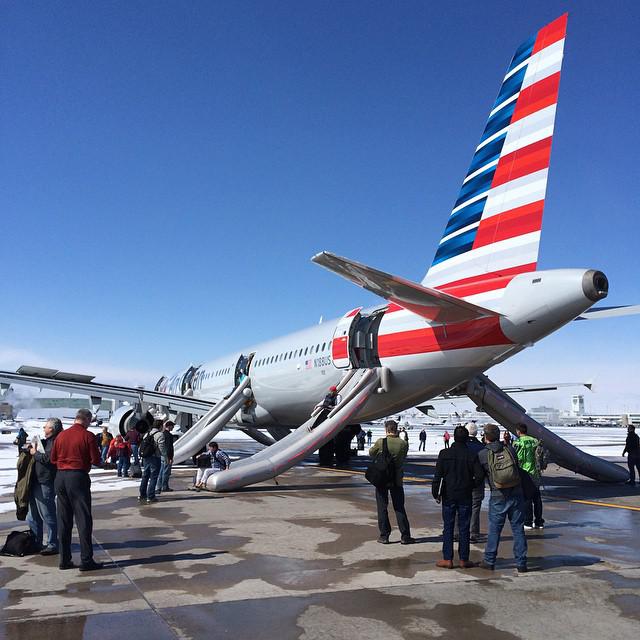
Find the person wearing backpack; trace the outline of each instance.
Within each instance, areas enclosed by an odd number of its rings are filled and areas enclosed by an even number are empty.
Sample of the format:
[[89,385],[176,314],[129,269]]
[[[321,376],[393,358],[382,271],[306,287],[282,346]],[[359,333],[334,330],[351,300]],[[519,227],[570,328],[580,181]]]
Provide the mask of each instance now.
[[471,568],[476,565],[469,560],[470,550],[470,526],[472,510],[472,497],[474,488],[482,486],[484,482],[484,472],[479,462],[477,453],[467,446],[469,435],[465,427],[460,426],[455,428],[453,446],[440,451],[432,484],[432,494],[438,503],[442,502],[443,532],[443,559],[436,562],[437,567],[449,569],[454,568],[453,559],[454,531],[456,515],[458,519],[459,541],[458,551],[461,569]]
[[510,522],[513,539],[513,550],[518,573],[527,573],[527,542],[524,530],[524,501],[518,465],[514,455],[499,441],[500,431],[497,425],[489,424],[484,427],[485,448],[478,453],[479,460],[489,481],[490,488],[489,511],[488,515],[489,527],[487,542],[481,567],[490,570],[494,569],[501,535],[506,519]]
[[139,491],[138,501],[142,503],[150,504],[158,501],[155,494],[158,476],[161,466],[161,459],[167,455],[162,420],[154,420],[151,428],[142,438],[139,451],[143,461],[143,469]]
[[525,503],[524,526],[525,530],[538,529],[544,529],[544,520],[542,516],[543,508],[539,485],[540,487],[540,470],[537,461],[538,457],[537,452],[541,448],[539,440],[526,434],[528,430],[526,424],[517,424],[516,429],[518,437],[513,446],[516,453],[520,468],[529,475],[534,485],[531,497],[525,497]]
[[397,421],[389,420],[385,422],[386,438],[379,438],[369,450],[369,454],[373,459],[386,448],[393,463],[393,478],[385,487],[376,486],[376,501],[379,532],[378,542],[382,544],[389,544],[389,538],[391,531],[391,526],[388,515],[389,494],[391,494],[392,502],[401,536],[401,544],[411,544],[416,541],[411,537],[410,526],[404,504],[403,475],[403,466],[408,450],[408,443],[399,437]]

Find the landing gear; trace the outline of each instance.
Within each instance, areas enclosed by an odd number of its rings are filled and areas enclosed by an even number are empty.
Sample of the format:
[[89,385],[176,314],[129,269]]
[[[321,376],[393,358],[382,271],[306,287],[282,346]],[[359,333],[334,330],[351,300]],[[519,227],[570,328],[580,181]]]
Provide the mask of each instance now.
[[360,424],[348,425],[330,441],[318,450],[319,458],[319,464],[322,466],[333,466],[335,461],[335,466],[347,466],[350,458],[352,454],[351,443],[353,439],[360,431]]

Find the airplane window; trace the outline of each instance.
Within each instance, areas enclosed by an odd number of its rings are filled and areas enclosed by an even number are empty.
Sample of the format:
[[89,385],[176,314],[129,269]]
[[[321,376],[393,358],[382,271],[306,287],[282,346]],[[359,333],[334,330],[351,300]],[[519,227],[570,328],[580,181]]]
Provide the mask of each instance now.
[[291,359],[293,355],[293,353],[291,350],[289,353],[289,359]]
[[304,354],[305,355],[307,355],[308,351],[308,346],[306,349],[305,347]]
[[316,352],[317,354],[320,348],[320,344],[319,343],[316,347]]
[[322,351],[324,352],[326,347],[326,343],[323,343],[322,346]]

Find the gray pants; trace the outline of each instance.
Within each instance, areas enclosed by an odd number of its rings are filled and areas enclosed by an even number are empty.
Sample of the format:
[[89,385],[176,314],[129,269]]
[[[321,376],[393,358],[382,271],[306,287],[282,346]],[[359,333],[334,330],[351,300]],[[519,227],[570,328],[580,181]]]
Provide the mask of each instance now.
[[485,490],[483,485],[483,487],[474,488],[472,495],[472,506],[471,515],[470,534],[473,536],[480,536],[480,512]]

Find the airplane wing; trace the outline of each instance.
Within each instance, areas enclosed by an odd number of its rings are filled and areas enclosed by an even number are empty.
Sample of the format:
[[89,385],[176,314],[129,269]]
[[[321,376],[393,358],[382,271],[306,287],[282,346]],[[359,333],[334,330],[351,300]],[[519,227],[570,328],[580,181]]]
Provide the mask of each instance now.
[[0,385],[5,389],[14,384],[45,388],[68,393],[89,396],[97,400],[103,398],[132,402],[143,402],[168,407],[172,410],[195,414],[204,414],[217,403],[185,396],[178,396],[138,387],[130,387],[97,383],[93,382],[93,376],[72,373],[38,367],[22,366],[15,372],[0,371]]
[[312,261],[362,287],[367,290],[428,320],[441,323],[450,322],[458,322],[487,317],[499,317],[501,314],[465,301],[435,289],[428,288],[400,277],[386,273],[328,252],[321,252],[313,257]]
[[640,314],[640,305],[625,305],[621,306],[616,306],[593,308],[589,309],[575,319],[576,321],[581,320],[591,320]]

